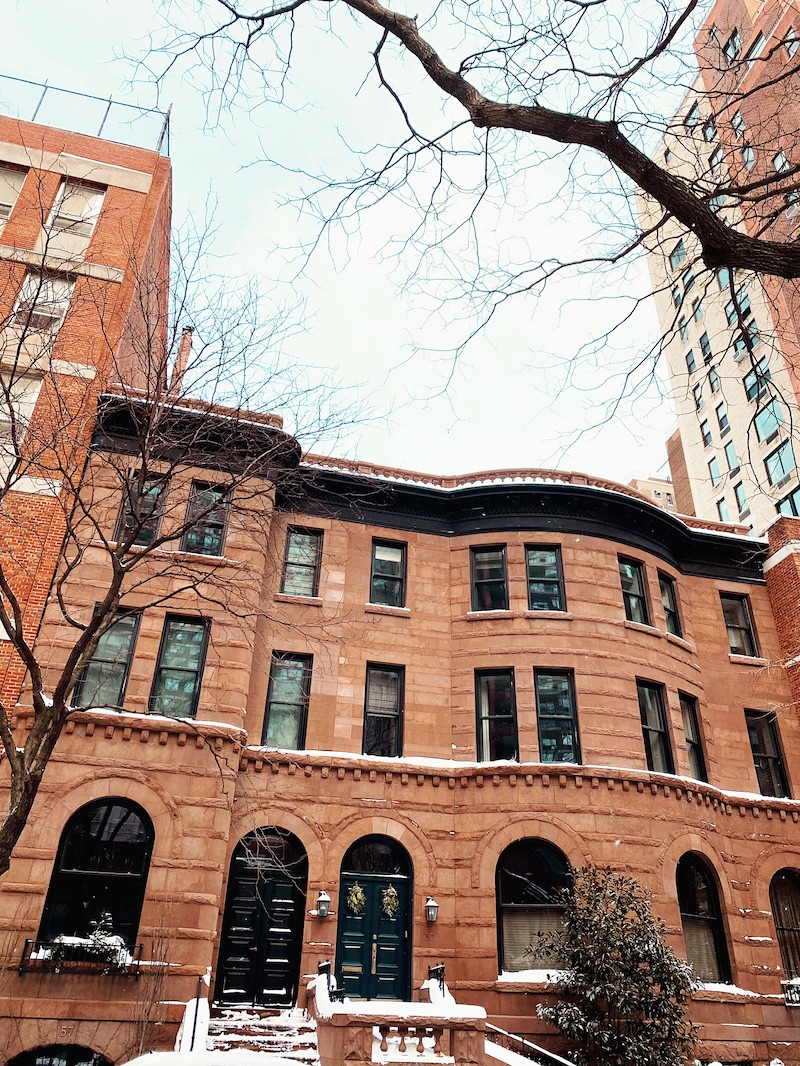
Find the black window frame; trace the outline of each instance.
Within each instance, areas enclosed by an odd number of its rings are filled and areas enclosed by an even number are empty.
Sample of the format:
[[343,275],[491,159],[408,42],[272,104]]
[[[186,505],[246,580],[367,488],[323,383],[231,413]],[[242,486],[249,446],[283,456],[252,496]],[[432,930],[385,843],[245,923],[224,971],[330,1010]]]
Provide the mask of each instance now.
[[[513,666],[507,668],[475,669],[476,726],[477,746],[477,762],[509,761],[519,761],[519,747],[518,718],[516,698],[515,673]],[[506,678],[510,681],[511,705],[511,713],[503,715],[484,713],[482,706],[482,690],[481,683],[490,678]],[[496,754],[497,739],[490,735],[491,722],[510,721],[511,728],[504,737],[511,739],[510,750],[514,753],[508,754]]]
[[[716,877],[706,860],[693,852],[686,852],[679,860],[676,867],[676,888],[687,959],[699,982],[731,984],[732,979],[731,966]],[[695,938],[686,935],[690,929],[695,933],[701,931],[700,941],[710,939],[713,946],[715,967],[713,972],[700,973],[700,957],[690,958]]]
[[725,455],[728,470],[731,474],[735,474],[740,469],[740,465],[736,451],[735,442],[730,439],[724,446],[723,450]]
[[[792,797],[776,716],[774,712],[745,708],[744,713],[746,726],[760,793],[764,796],[791,799]],[[767,736],[773,750],[757,750],[754,744],[754,734],[756,727],[761,736]]]
[[[509,611],[509,592],[508,579],[507,544],[495,544],[493,545],[482,545],[470,547],[471,606],[471,612],[486,612],[502,610]],[[480,578],[476,576],[479,555],[501,552],[503,571],[503,578]],[[482,588],[502,585],[502,605],[485,606],[481,604],[479,594]]]
[[[72,707],[84,709],[91,707],[122,707],[135,651],[143,610],[119,609],[115,614],[115,621],[100,638],[97,648],[84,668],[73,692]],[[83,702],[89,674],[93,667],[105,664],[113,666],[122,665],[123,669],[118,684],[118,697],[116,702]],[[108,659],[99,654],[103,640],[122,620],[133,619],[133,626],[130,633],[126,659],[122,660],[112,658]]]
[[707,419],[703,419],[700,423],[700,428],[701,436],[704,447],[708,447],[712,444],[713,438],[709,423]]
[[800,486],[778,502],[776,509],[778,513],[794,517],[800,517]]
[[686,749],[692,778],[707,783],[709,779],[703,743],[703,738],[698,710],[698,701],[696,697],[690,694],[679,690],[678,694],[683,724]]
[[[318,598],[324,535],[324,530],[311,527],[288,525],[286,532],[283,563],[281,575],[280,594],[288,596],[310,598]],[[306,536],[314,539],[315,545],[315,556],[313,564],[300,563],[290,560],[290,555],[292,539],[295,535]],[[290,566],[310,572],[312,576],[311,592],[295,592],[287,589],[286,584]]]
[[734,484],[733,489],[734,497],[739,510],[739,515],[740,519],[750,514],[750,509],[743,483],[741,481]]
[[[790,867],[785,867],[776,872],[770,882],[769,894],[773,920],[786,979],[800,978],[800,871]],[[780,899],[777,882],[791,885],[791,899]]]
[[[369,602],[374,605],[403,608],[406,606],[407,581],[407,543],[378,538],[373,538],[371,550],[371,564]],[[400,575],[380,574],[376,568],[377,558],[376,549],[385,548],[399,549],[401,554]],[[398,602],[392,602],[391,597],[381,598],[377,594],[381,583],[393,584],[399,591],[397,598]]]
[[[730,654],[748,657],[759,657],[759,645],[748,594],[720,591],[720,600],[724,622],[728,637]],[[741,608],[743,617],[742,622],[737,624],[730,620],[726,610],[726,602],[732,609],[735,605]],[[749,650],[739,650],[739,645],[731,637],[732,633],[745,635],[740,644]]]
[[[93,800],[79,807],[66,822],[61,834],[38,933],[38,940],[51,943],[57,936],[90,936],[93,924],[106,912],[112,919],[111,934],[120,936],[129,950],[134,946],[138,936],[156,833],[151,818],[140,805],[125,797],[110,796]],[[136,844],[138,852],[115,843],[114,838],[103,839],[111,823],[115,834],[125,827],[126,819],[132,816],[139,820],[142,838]],[[82,851],[87,857],[80,866],[75,861]],[[102,812],[106,811],[95,827],[95,812]],[[86,830],[91,826],[100,831],[91,837]],[[76,944],[75,956],[80,955],[80,947]]]
[[[148,703],[148,713],[159,714],[179,720],[190,720],[196,718],[201,692],[211,625],[211,619],[195,616],[176,614],[166,614],[164,620]],[[190,670],[180,667],[167,667],[162,665],[167,643],[171,623],[190,623],[202,629],[203,635],[197,670]],[[168,670],[181,671],[185,673],[194,673],[196,677],[190,713],[177,715],[166,714],[157,702],[162,698],[157,691],[161,673]]]
[[[582,762],[578,713],[576,700],[574,670],[568,669],[534,668],[534,690],[536,703],[539,752],[539,762],[548,764],[559,763],[578,765]],[[539,684],[546,678],[556,678],[565,682],[569,706],[568,714],[544,714],[542,708],[544,696]],[[546,737],[543,731],[543,722],[569,723],[569,743],[563,743],[566,736],[566,724],[562,726],[562,745],[558,753],[571,752],[573,757],[547,758],[550,752],[545,750]]]
[[[791,440],[787,437],[763,459],[769,485],[779,485],[785,481],[796,468],[796,459]],[[791,465],[786,466],[785,459],[787,453],[791,458]],[[774,468],[777,461],[780,465],[780,469]]]
[[[641,561],[626,556],[618,555],[618,569],[623,601],[625,616],[628,621],[650,626],[652,617],[649,604],[645,563]],[[626,591],[622,567],[628,565],[631,569],[631,578],[635,575],[638,581],[639,592]],[[641,609],[641,617],[636,617],[636,609],[637,604]]]
[[688,373],[690,375],[696,372],[697,366],[694,351],[690,348],[686,354],[685,359]]
[[753,416],[752,422],[759,443],[769,443],[777,437],[784,422],[782,407],[777,397],[771,397],[763,406],[759,405]]
[[730,515],[726,499],[724,497],[716,500],[716,505],[718,512],[719,522],[730,522]]
[[698,343],[703,356],[704,363],[708,363],[713,357],[713,353],[707,332],[703,332],[699,338]]
[[[269,679],[262,730],[261,745],[288,750],[303,750],[305,746],[313,665],[313,656],[309,654],[272,650]],[[302,689],[300,698],[297,702],[280,701],[280,706],[297,708],[297,745],[289,745],[272,743],[269,738],[270,719],[279,702],[274,697],[278,671],[286,663],[300,667],[302,671]]]
[[727,407],[725,401],[721,401],[715,408],[715,412],[717,419],[721,437],[726,436],[730,431],[730,425],[727,413]]
[[[145,477],[142,486],[142,499],[147,495],[149,485],[161,487],[155,498],[155,504],[150,515],[141,518],[141,523],[131,547],[149,547],[160,535],[161,522],[164,514],[167,496],[170,488],[168,475],[161,475],[154,473]],[[131,472],[126,480],[120,509],[118,513],[114,536],[115,541],[119,541],[130,528],[135,490],[135,483],[138,477],[138,472]]]
[[683,635],[677,590],[677,583],[674,577],[660,570],[658,572],[659,588],[661,596],[661,601],[665,616],[666,632],[682,639]]
[[[362,744],[362,754],[385,758],[401,758],[403,754],[405,691],[405,675],[406,669],[404,665],[375,662],[368,662],[366,666]],[[371,704],[372,675],[379,672],[396,674],[396,701],[393,709],[388,710],[384,707],[377,708]],[[370,742],[371,733],[370,720],[375,721],[384,720],[395,723],[390,750],[375,750],[376,747],[390,747],[390,745],[381,745],[380,740],[377,736]]]
[[[567,608],[562,555],[560,545],[531,543],[525,545],[525,563],[528,610],[532,612],[549,611],[566,612]],[[530,552],[550,552],[553,556],[553,563],[538,564],[543,568],[550,566],[555,567],[557,574],[555,578],[544,576],[532,578]],[[550,597],[551,602],[557,600],[559,606],[540,607],[535,605],[533,585],[549,586],[550,592],[541,591],[541,595]]]
[[[536,932],[549,932],[561,924],[564,909],[563,894],[571,882],[571,869],[568,859],[556,845],[542,838],[534,837],[522,837],[509,844],[498,857],[495,873],[496,924],[498,947],[498,972],[518,972],[536,966],[558,967],[558,959],[528,954],[528,946],[536,949]],[[528,942],[518,956],[518,963],[512,961],[507,945],[509,930],[506,918],[512,919],[516,915],[529,919],[521,940],[517,933],[517,943]]]
[[[185,529],[181,539],[180,550],[185,552],[212,557],[222,557],[224,553],[230,505],[230,488],[216,483],[199,479],[192,481],[186,512]],[[197,502],[203,494],[215,492],[219,495],[217,502],[210,510],[208,504],[201,504]],[[202,543],[209,535],[215,542],[216,551],[208,551]],[[198,537],[201,541],[200,545],[192,542]],[[207,511],[203,518],[198,517]]]
[[721,481],[723,476],[720,469],[718,460],[716,455],[713,455],[707,464],[709,473],[709,477],[712,487],[716,487]]
[[[660,683],[637,677],[636,683],[647,769],[652,772],[674,774],[675,767],[669,728],[665,686]],[[642,699],[644,690],[655,694],[655,707],[659,722],[653,726],[648,719],[646,701]],[[659,754],[664,766],[657,766]]]

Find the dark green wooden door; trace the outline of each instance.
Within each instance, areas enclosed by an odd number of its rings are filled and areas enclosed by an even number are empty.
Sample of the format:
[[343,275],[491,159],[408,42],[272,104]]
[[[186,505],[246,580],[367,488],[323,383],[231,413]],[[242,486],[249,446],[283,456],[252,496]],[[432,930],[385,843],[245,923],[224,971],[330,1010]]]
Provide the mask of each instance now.
[[336,977],[350,998],[403,1000],[409,997],[410,952],[409,917],[410,891],[409,879],[405,876],[361,873],[343,873],[341,879]]
[[307,861],[302,846],[289,834],[266,837],[259,831],[239,844],[232,859],[218,968],[216,1000],[225,1005],[289,1006],[296,1003],[305,907]]

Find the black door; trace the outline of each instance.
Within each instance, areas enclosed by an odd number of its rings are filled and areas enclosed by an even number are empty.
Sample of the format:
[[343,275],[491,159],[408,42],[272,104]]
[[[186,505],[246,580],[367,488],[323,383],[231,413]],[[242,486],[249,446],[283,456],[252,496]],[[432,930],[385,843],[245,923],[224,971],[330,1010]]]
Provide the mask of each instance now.
[[294,1005],[297,997],[307,882],[307,857],[299,840],[285,830],[269,828],[252,832],[239,843],[232,858],[220,949],[216,995],[217,1002],[226,1005],[281,1006]]
[[350,998],[403,1000],[409,997],[410,960],[411,954],[410,927],[411,878],[408,857],[397,843],[386,838],[373,837],[357,843],[346,855],[341,872],[337,953],[337,978]]

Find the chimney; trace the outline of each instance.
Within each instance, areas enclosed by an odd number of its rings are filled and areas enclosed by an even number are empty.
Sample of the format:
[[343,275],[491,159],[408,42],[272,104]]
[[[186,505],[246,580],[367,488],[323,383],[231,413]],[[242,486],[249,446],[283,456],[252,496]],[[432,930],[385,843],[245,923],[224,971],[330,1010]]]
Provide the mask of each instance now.
[[171,377],[169,391],[172,394],[178,393],[182,387],[192,348],[192,341],[194,328],[190,326],[185,326],[182,331],[178,352]]

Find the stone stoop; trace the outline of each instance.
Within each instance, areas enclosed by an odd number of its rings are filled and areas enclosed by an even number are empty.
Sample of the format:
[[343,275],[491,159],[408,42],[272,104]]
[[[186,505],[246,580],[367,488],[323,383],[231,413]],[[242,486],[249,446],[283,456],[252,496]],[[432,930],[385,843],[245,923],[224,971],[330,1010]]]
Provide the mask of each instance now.
[[309,1066],[319,1066],[316,1031],[316,1022],[308,1016],[304,1010],[297,1008],[283,1011],[261,1010],[254,1008],[228,1009],[214,1008],[210,1019],[207,1044],[207,1050],[229,1051],[234,1050],[248,1050],[265,1052]]

